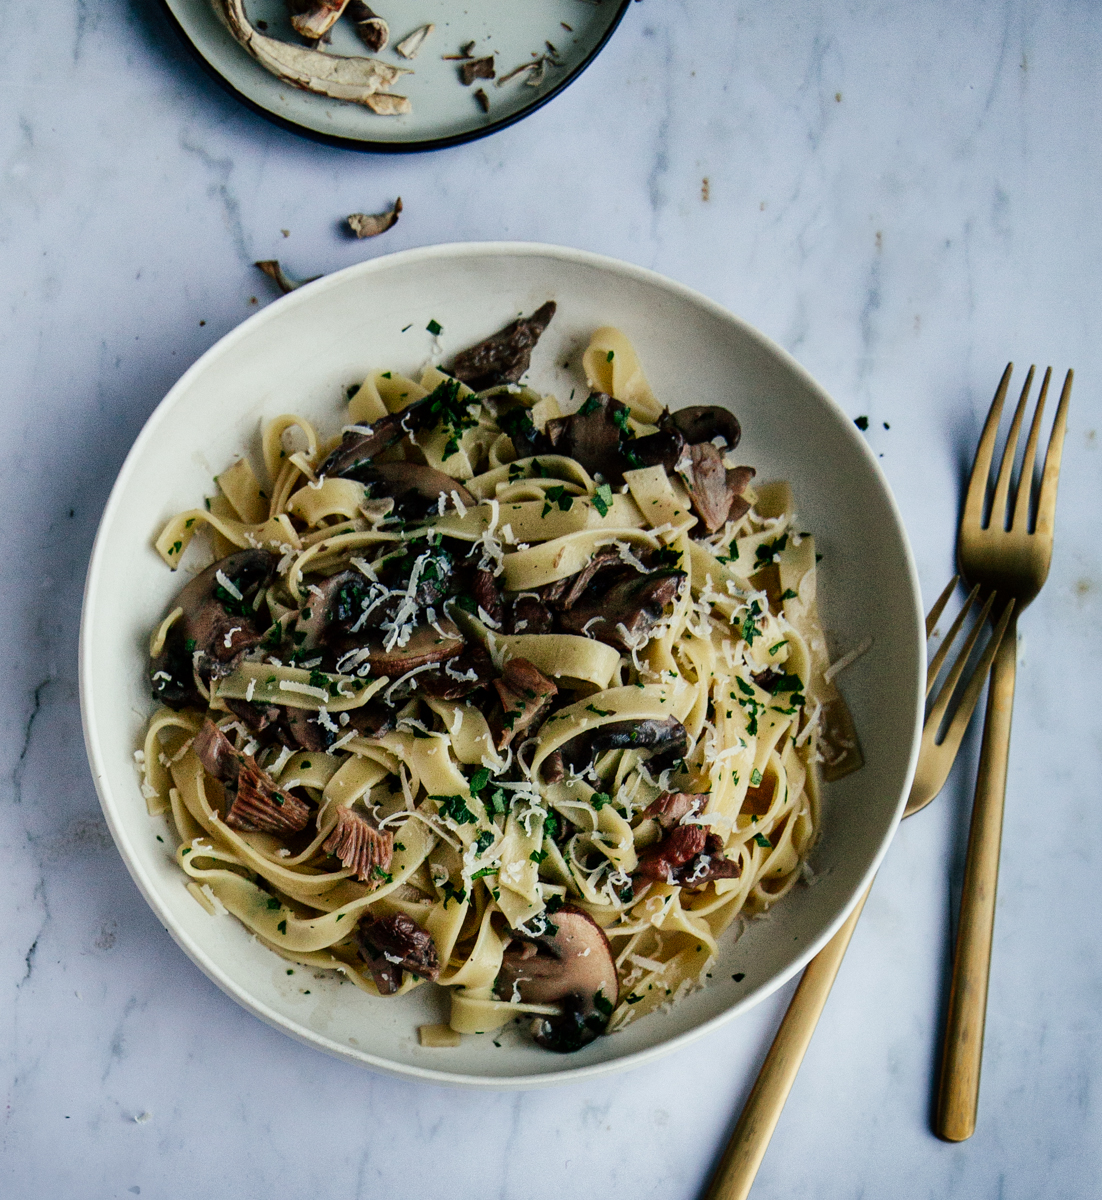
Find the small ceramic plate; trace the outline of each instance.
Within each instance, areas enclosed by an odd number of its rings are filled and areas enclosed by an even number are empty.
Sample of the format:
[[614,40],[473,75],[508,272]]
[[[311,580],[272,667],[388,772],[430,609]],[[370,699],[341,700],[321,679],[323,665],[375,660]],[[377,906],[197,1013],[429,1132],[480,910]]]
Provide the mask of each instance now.
[[[185,374],[149,419],[120,472],[102,519],[88,573],[81,630],[81,703],[88,754],[106,818],[128,868],[159,919],[195,963],[242,1006],[304,1042],[355,1062],[409,1077],[483,1086],[532,1086],[601,1073],[652,1057],[747,1009],[798,971],[838,928],[871,878],[899,820],[916,759],[924,696],[925,640],[918,584],[901,519],[874,457],[848,417],[786,353],[723,308],[689,289],[640,268],[575,250],[524,244],[468,244],[411,250],[353,266],[281,298],[222,339]],[[302,414],[328,435],[344,424],[346,390],[377,366],[411,373],[472,343],[551,298],[559,309],[534,352],[529,378],[533,388],[576,404],[585,393],[579,357],[595,327],[615,324],[631,337],[656,396],[673,404],[712,403],[728,405],[743,424],[739,459],[756,467],[759,479],[786,478],[793,485],[802,529],[813,531],[822,554],[819,604],[837,656],[871,639],[871,648],[839,677],[866,755],[863,769],[825,788],[824,831],[811,857],[815,886],[798,886],[738,938],[730,930],[704,989],[566,1057],[543,1051],[512,1027],[505,1038],[467,1036],[455,1050],[420,1047],[416,1027],[448,1019],[445,990],[425,986],[398,1000],[373,998],[328,972],[297,971],[257,942],[233,917],[210,917],[186,890],[165,820],[148,817],[133,759],[152,705],[147,678],[149,636],[183,583],[157,556],[152,542],[169,517],[202,501],[216,475],[244,451],[257,456],[261,423],[285,412]]]
[[[631,0],[546,0],[505,3],[500,0],[421,0],[417,6],[390,5],[380,0],[374,10],[390,23],[391,41],[375,58],[413,70],[390,89],[411,99],[412,113],[396,117],[378,116],[363,106],[299,90],[270,74],[237,43],[209,0],[162,0],[181,34],[216,78],[249,107],[291,130],[346,147],[387,153],[435,149],[479,138],[523,118],[569,85],[596,56],[620,21]],[[459,62],[444,59],[472,41],[475,58],[494,54],[498,79],[552,50],[560,66],[547,63],[542,73],[523,71],[506,83],[482,79],[467,87],[459,78]],[[286,0],[245,0],[249,20],[269,36],[305,46],[291,27]],[[343,16],[331,29],[328,51],[342,55],[371,55]],[[411,62],[396,53],[395,44],[429,22],[435,26]],[[481,88],[489,102],[484,113],[474,94]]]

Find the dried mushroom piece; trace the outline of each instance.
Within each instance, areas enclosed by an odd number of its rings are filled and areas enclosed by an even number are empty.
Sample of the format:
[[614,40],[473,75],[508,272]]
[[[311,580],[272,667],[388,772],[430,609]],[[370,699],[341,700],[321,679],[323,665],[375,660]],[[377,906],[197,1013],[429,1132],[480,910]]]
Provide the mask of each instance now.
[[286,273],[278,260],[261,260],[253,264],[275,282],[283,294],[287,294],[321,277],[315,276],[302,280],[295,280]]
[[434,24],[428,23],[415,30],[395,46],[395,51],[404,58],[412,60],[420,50],[426,38],[435,28]]
[[345,13],[346,18],[353,24],[360,39],[373,53],[381,52],[388,44],[390,35],[388,23],[371,9],[363,0],[349,0]]
[[490,108],[490,103],[488,95],[483,88],[479,88],[474,92],[474,97],[483,113],[488,113]]
[[347,224],[356,237],[362,239],[376,236],[388,230],[396,224],[403,209],[400,195],[396,200],[392,208],[382,213],[376,214],[352,213],[346,218]]
[[291,13],[291,23],[296,32],[305,38],[316,42],[326,34],[344,12],[349,0],[289,0],[288,6]]
[[478,79],[494,79],[496,74],[493,54],[482,58],[467,60],[462,63],[459,69],[460,78],[465,86],[469,86]]
[[476,345],[456,355],[451,366],[451,374],[477,392],[519,380],[528,369],[532,351],[555,314],[557,307],[555,301],[548,301],[528,317],[518,319]]
[[285,82],[306,91],[364,105],[383,114],[408,110],[408,101],[403,97],[386,97],[382,95],[401,75],[411,73],[409,69],[393,66],[372,58],[339,56],[283,42],[263,35],[249,23],[242,0],[216,0],[218,9],[236,40],[266,69]]

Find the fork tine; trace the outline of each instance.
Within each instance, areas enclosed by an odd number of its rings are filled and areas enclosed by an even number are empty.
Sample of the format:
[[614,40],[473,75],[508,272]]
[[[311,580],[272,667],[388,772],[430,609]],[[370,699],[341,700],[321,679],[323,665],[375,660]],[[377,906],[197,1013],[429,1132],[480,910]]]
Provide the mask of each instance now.
[[973,712],[995,656],[1013,614],[1015,602],[1012,598],[1007,604],[978,665],[968,685],[942,741],[941,746],[954,756]]
[[1031,364],[1012,421],[1000,466],[988,525],[1002,531],[1006,528],[1008,494],[1021,427],[1036,368]]
[[[985,604],[963,647],[957,656],[949,674],[926,720],[926,724],[932,729],[935,738],[962,673],[986,622],[998,593],[992,591]],[[978,584],[969,598],[969,608],[979,589]],[[958,619],[959,622],[967,612],[967,607]],[[947,648],[943,645],[939,655]]]
[[1022,464],[1013,515],[1010,527],[1024,533],[1028,532],[1030,501],[1033,488],[1034,466],[1042,418],[1051,376],[1051,367],[1047,367],[1045,372],[1039,394],[1036,409],[1032,420]]
[[1064,439],[1066,433],[1067,413],[1074,374],[1069,368],[1063,387],[1047,450],[1037,509],[1036,534],[1052,539],[1058,483]]
[[997,389],[983,429],[971,472],[961,524],[979,529],[983,522],[987,486],[996,437],[1003,406],[1014,364],[1010,361],[1005,369]]
[[929,641],[938,620],[948,601],[951,597],[960,579],[959,573],[952,578],[952,579],[932,607],[925,620],[926,636]]
[[[927,670],[926,697],[928,698],[945,659],[980,591],[978,583],[972,590],[945,637]],[[983,615],[984,619],[990,608],[990,602]],[[928,639],[930,621],[928,617]]]

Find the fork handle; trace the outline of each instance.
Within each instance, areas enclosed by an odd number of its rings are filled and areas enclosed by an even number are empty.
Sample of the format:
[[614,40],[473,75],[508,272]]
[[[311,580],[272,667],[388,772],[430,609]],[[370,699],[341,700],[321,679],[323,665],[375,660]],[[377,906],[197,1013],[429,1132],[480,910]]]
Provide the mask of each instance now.
[[1015,614],[1000,645],[993,664],[970,829],[941,1065],[935,1131],[944,1140],[958,1142],[969,1138],[975,1131],[993,931],[1016,668],[1017,638]]
[[791,1001],[737,1124],[709,1186],[704,1200],[746,1200],[801,1064],[871,888],[871,883],[842,927],[809,964]]

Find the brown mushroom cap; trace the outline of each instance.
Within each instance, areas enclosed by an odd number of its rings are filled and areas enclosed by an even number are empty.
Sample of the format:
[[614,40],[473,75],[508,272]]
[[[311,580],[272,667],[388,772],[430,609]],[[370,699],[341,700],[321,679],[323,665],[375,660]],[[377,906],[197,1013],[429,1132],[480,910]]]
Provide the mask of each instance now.
[[393,677],[403,674],[417,667],[432,663],[441,663],[460,654],[466,644],[456,625],[448,618],[442,617],[433,625],[424,624],[416,627],[404,646],[396,645],[388,650],[383,641],[373,638],[364,643],[362,661],[368,664],[372,674]]
[[475,507],[478,502],[459,480],[426,465],[402,461],[389,463],[373,463],[358,468],[353,477],[369,486],[373,497],[385,497],[393,499],[396,511],[406,517],[421,518],[437,511],[441,494],[447,503],[451,503],[451,495],[454,491],[466,507]]
[[556,453],[576,459],[590,474],[600,474],[608,481],[619,482],[627,462],[621,450],[622,439],[630,412],[629,408],[605,393],[592,393],[576,413],[548,421],[546,428],[547,437]]
[[[688,444],[711,442],[717,436],[724,438],[728,450],[736,449],[741,437],[741,428],[736,416],[725,408],[708,405],[698,405],[683,408],[668,416],[669,423],[683,435]],[[662,423],[665,428],[665,418]]]
[[563,1013],[557,1017],[538,1017],[532,1024],[533,1037],[542,1047],[562,1053],[580,1049],[606,1030],[609,1018],[619,999],[618,979],[612,952],[603,930],[588,913],[572,905],[565,905],[544,919],[545,932],[534,936],[516,935],[505,951],[496,986],[497,995],[507,1000],[518,994],[523,1003],[562,1005]]

